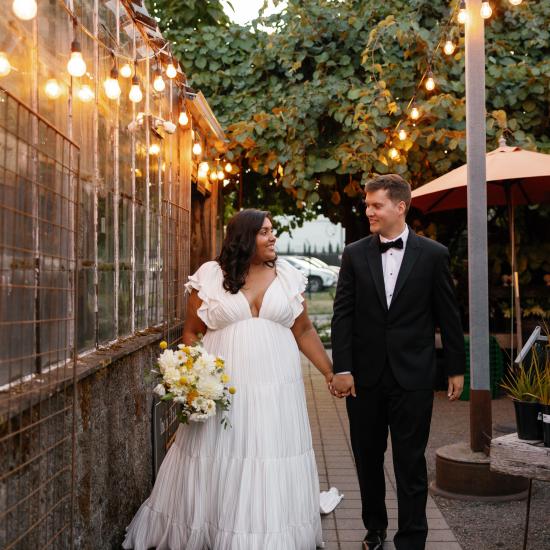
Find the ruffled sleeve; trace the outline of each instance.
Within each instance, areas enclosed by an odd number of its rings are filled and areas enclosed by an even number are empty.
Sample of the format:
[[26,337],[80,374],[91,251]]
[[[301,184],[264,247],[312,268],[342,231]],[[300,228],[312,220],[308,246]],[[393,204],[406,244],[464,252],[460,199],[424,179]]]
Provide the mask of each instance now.
[[304,310],[303,304],[304,300],[303,293],[305,292],[307,285],[307,277],[300,271],[291,265],[286,260],[279,259],[276,264],[277,274],[288,298],[290,307],[292,311],[293,319],[296,319]]
[[193,274],[188,276],[188,282],[184,285],[186,293],[190,293],[195,289],[202,303],[197,312],[198,317],[206,324],[208,328],[215,329],[214,318],[212,314],[219,304],[219,294],[221,269],[219,265],[216,261],[210,261],[201,265],[197,271]]

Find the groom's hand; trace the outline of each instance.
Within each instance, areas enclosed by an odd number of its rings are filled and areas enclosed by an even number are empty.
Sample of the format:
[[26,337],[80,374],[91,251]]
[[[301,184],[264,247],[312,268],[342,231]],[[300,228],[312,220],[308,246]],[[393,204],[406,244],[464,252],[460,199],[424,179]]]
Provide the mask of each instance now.
[[332,394],[340,398],[347,397],[351,394],[354,398],[356,395],[353,376],[350,374],[335,374],[332,380]]
[[464,375],[457,375],[455,376],[449,376],[448,381],[448,397],[450,401],[457,400],[460,396],[463,390],[464,384]]

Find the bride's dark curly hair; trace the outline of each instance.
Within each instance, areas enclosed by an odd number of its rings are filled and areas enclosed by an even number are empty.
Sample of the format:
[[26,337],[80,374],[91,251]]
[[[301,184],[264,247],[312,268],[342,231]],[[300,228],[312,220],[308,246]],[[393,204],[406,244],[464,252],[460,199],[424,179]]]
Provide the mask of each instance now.
[[[230,219],[220,253],[216,260],[221,267],[224,274],[223,288],[235,295],[244,285],[251,261],[256,251],[256,237],[266,218],[272,220],[270,212],[253,209],[246,209],[239,212]],[[274,267],[276,261],[267,261],[266,265]]]

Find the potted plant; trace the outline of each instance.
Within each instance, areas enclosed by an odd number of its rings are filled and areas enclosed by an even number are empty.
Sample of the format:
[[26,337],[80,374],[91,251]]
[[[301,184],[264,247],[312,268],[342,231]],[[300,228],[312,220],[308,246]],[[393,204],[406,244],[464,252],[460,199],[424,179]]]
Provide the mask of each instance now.
[[545,358],[544,357],[545,365],[539,365],[539,355],[535,353],[532,360],[535,367],[536,375],[536,390],[533,396],[536,397],[541,409],[540,417],[544,443],[544,447],[550,447],[550,355],[547,350],[544,350]]
[[524,368],[523,365],[515,366],[505,377],[501,385],[508,395],[513,399],[515,411],[517,431],[519,439],[530,440],[542,440],[542,424],[539,419],[539,414],[541,411],[541,406],[537,397],[538,387],[537,383],[540,377],[540,373],[534,364],[529,368]]

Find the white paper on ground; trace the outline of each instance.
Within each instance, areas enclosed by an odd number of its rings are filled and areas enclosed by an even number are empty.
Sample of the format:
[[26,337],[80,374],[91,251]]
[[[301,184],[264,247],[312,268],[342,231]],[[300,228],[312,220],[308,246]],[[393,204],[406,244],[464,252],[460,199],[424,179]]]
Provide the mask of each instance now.
[[322,491],[320,494],[320,510],[321,514],[327,514],[333,511],[340,502],[343,499],[344,495],[339,493],[338,489],[334,487],[330,487],[329,491]]

